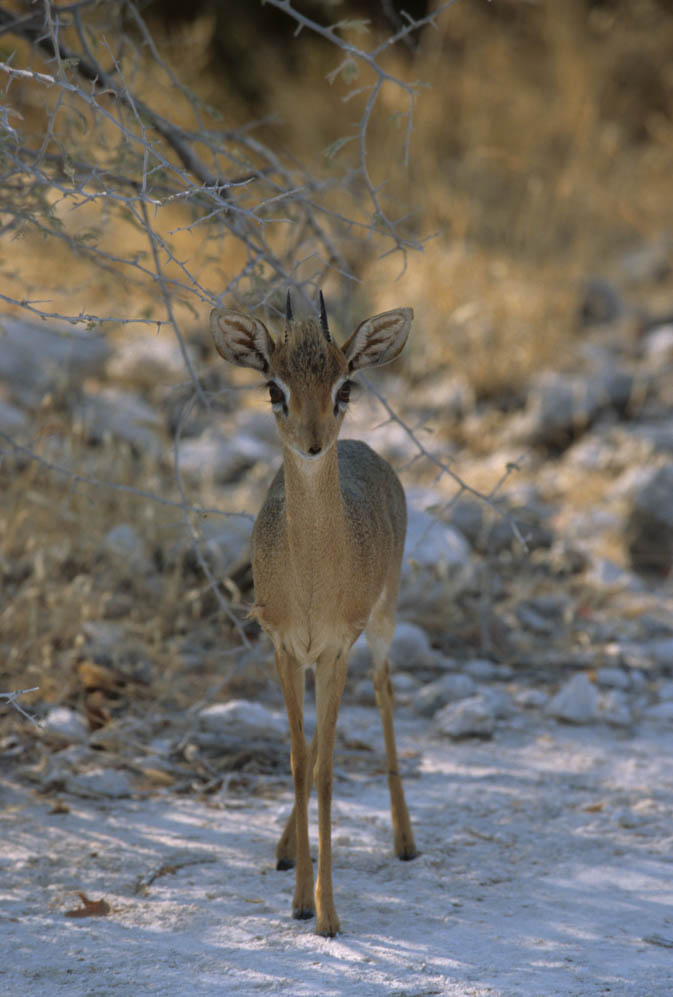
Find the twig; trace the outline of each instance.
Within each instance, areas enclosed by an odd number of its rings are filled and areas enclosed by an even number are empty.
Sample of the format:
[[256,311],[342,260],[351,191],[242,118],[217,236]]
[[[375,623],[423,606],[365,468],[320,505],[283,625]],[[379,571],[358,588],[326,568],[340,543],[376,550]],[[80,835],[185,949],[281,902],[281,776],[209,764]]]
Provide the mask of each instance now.
[[249,649],[251,646],[241,622],[237,618],[222,595],[217,582],[203,554],[200,535],[194,526],[189,516],[189,506],[187,502],[179,462],[179,446],[182,432],[182,428],[193,403],[191,399],[183,408],[179,417],[174,439],[174,475],[181,497],[185,523],[191,535],[195,552],[200,566],[221,608],[232,622],[238,633],[244,646]]
[[196,394],[204,408],[208,409],[209,405],[194,369],[175,315],[171,297],[167,288],[160,262],[155,235],[149,220],[146,201],[142,199],[141,204],[141,211],[145,227],[152,251],[156,272],[169,322],[173,330],[179,346],[184,364],[188,371]]
[[484,493],[468,484],[447,464],[426,448],[414,431],[394,410],[385,397],[366,376],[360,375],[360,379],[377,399],[387,412],[390,420],[400,426],[412,441],[420,454],[441,471],[438,477],[446,475],[452,479],[458,486],[458,492],[453,497],[450,504],[454,504],[463,493],[469,493],[487,504],[499,515],[503,516],[508,522],[516,539],[521,545],[524,551],[528,552],[528,546],[515,521],[509,513],[503,513],[495,504],[495,496],[509,476],[515,471],[519,469],[517,463],[513,462],[508,465],[503,475],[496,484],[490,493]]
[[183,165],[199,182],[210,186],[223,188],[225,198],[228,179],[218,177],[208,170],[185,141],[183,131],[152,110],[146,104],[119,87],[116,83],[91,56],[87,58],[53,38],[45,35],[41,26],[32,19],[15,20],[8,11],[0,7],[0,31],[7,30],[24,37],[29,43],[45,51],[48,56],[73,65],[80,76],[91,83],[94,94],[112,94],[123,104],[139,112],[176,152]]
[[21,696],[38,691],[39,687],[32,688],[6,693],[0,693],[0,698],[8,701],[9,705],[13,706],[22,716],[39,728],[41,728],[43,725],[39,720],[24,709],[16,699]]
[[203,516],[219,515],[225,517],[238,517],[250,520],[254,518],[248,513],[224,511],[213,507],[205,507],[185,504],[185,502],[173,500],[149,491],[137,488],[117,482],[96,478],[76,472],[71,469],[45,459],[27,447],[18,443],[9,435],[0,430],[0,439],[10,446],[13,451],[40,465],[49,471],[66,477],[73,482],[73,487],[80,483],[86,484],[98,488],[104,488],[125,493],[148,500],[160,505],[173,508]]

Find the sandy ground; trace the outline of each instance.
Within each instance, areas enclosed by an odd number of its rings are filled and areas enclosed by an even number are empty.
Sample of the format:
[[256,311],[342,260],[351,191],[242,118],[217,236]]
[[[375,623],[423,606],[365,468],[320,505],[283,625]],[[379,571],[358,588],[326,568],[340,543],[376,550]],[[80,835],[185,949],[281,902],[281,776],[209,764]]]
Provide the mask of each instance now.
[[[380,770],[383,755],[375,710],[363,707],[343,708],[340,728],[375,747],[348,769],[337,764],[334,813],[334,879],[343,933],[331,941],[312,934],[312,924],[290,918],[293,872],[276,872],[272,851],[291,802],[289,785],[277,778],[260,778],[251,794],[231,786],[212,797],[161,795],[102,802],[67,797],[68,813],[52,813],[53,803],[5,777],[0,785],[3,829],[1,846],[0,991],[3,995],[87,994],[284,994],[431,995],[662,995],[673,994],[673,730],[649,722],[626,734],[598,724],[571,728],[528,711],[497,731],[493,740],[454,743],[429,737],[428,724],[402,709],[397,718],[409,800],[421,856],[406,864],[392,858],[387,792]],[[80,906],[78,891],[111,905],[108,916],[75,919],[64,913]]]

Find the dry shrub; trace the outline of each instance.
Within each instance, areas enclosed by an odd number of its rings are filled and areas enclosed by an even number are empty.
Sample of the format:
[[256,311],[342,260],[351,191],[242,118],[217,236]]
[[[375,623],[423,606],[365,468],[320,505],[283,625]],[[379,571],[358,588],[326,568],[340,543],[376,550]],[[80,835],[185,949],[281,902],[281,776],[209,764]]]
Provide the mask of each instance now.
[[[673,48],[673,22],[664,5],[649,2],[590,5],[584,0],[536,3],[458,3],[423,35],[417,54],[393,50],[386,65],[396,76],[428,82],[416,104],[409,169],[401,164],[405,123],[399,91],[384,87],[379,115],[373,117],[368,138],[369,164],[374,182],[388,181],[382,195],[416,237],[434,232],[423,253],[377,260],[373,245],[354,228],[347,262],[364,283],[356,287],[332,273],[327,291],[333,309],[345,328],[364,314],[399,304],[414,305],[418,328],[400,375],[420,379],[460,370],[480,397],[502,399],[521,392],[532,371],[568,361],[575,341],[579,282],[627,247],[647,244],[673,225],[673,84],[669,56]],[[134,523],[154,550],[167,550],[183,527],[182,518],[117,493],[80,487],[36,467],[6,462],[2,466],[0,525],[3,585],[0,625],[4,688],[41,684],[43,699],[64,697],[83,620],[116,615],[127,604],[126,620],[169,678],[181,666],[175,643],[201,620],[222,631],[222,621],[202,597],[207,585],[176,567],[165,573],[160,596],[144,590],[142,579],[129,579],[99,551],[103,535],[120,522]],[[338,59],[305,34],[290,71],[272,47],[250,48],[250,58],[262,60],[279,123],[261,126],[256,134],[269,145],[312,165],[315,181],[328,182],[338,169],[356,162],[356,144],[333,145],[356,129],[362,105],[340,99],[368,80],[324,82]],[[162,318],[156,284],[133,271],[94,268],[85,247],[55,241],[28,225],[4,234],[3,293],[52,301],[55,310],[79,310]],[[190,212],[177,201],[158,209],[152,225],[214,294],[244,265],[241,245],[212,226],[189,228]],[[187,85],[218,107],[234,128],[248,120],[252,110],[243,97],[223,91],[215,74],[206,70],[210,23],[207,17],[157,42]],[[67,232],[96,232],[99,247],[124,259],[150,260],[147,235],[121,215],[108,218],[94,201],[78,208],[50,193],[48,202]],[[68,461],[102,478],[175,493],[168,466],[161,472],[120,449],[103,449],[94,458],[64,431]],[[132,84],[161,111],[180,117],[179,102],[166,80],[158,81],[141,57],[132,65]],[[57,95],[45,91],[37,102],[30,87],[15,83],[12,95],[30,129],[39,130]],[[333,205],[371,224],[361,185],[354,181],[347,206],[335,193]],[[208,306],[177,306],[188,333],[202,334]],[[112,139],[99,119],[88,140],[92,149]],[[139,333],[132,325],[112,332],[120,342]],[[207,653],[204,667],[216,668],[222,645]],[[165,263],[165,274],[184,278],[177,263]]]

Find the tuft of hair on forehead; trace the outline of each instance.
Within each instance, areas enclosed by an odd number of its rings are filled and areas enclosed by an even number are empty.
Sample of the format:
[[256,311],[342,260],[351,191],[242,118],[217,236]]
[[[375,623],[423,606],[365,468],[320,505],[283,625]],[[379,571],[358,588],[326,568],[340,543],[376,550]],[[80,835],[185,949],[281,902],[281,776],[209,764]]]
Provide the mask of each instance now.
[[277,345],[276,360],[288,375],[292,373],[306,377],[338,377],[347,364],[342,352],[333,342],[328,342],[317,318],[310,317],[290,321],[287,327],[287,343],[280,338]]

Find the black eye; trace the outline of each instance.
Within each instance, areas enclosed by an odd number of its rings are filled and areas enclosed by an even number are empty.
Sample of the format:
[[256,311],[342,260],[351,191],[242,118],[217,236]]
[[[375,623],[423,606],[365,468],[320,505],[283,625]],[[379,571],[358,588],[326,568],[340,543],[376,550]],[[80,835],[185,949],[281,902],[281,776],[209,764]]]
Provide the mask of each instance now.
[[336,395],[336,399],[338,403],[345,404],[349,403],[352,384],[351,380],[346,380],[340,387]]
[[272,406],[282,405],[285,409],[285,395],[281,388],[273,381],[269,381],[266,385],[269,391],[269,395]]

